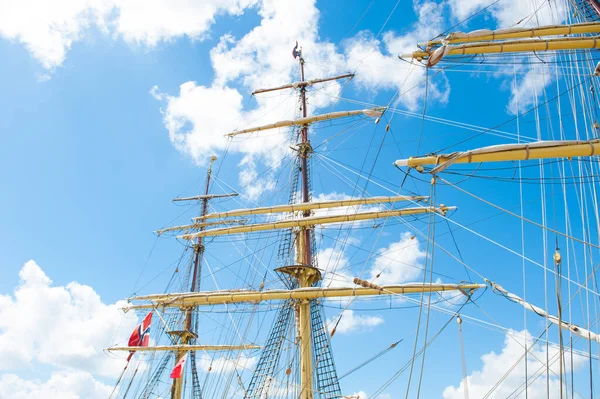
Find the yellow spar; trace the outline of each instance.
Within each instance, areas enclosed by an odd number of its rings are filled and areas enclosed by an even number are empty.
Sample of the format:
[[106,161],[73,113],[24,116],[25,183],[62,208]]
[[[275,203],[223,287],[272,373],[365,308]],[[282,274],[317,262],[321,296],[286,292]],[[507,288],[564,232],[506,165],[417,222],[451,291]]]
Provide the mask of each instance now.
[[142,352],[147,351],[147,352],[158,351],[219,351],[242,350],[250,350],[261,349],[261,346],[253,345],[173,345],[169,346],[150,346],[152,347],[141,346],[110,347],[106,350],[111,351],[138,351]]
[[288,290],[275,290],[255,291],[251,290],[203,292],[174,294],[161,294],[132,297],[129,301],[149,301],[149,304],[133,304],[126,307],[126,311],[134,309],[163,308],[175,307],[179,308],[247,302],[257,302],[275,300],[285,300],[289,299],[306,300],[321,298],[355,297],[362,296],[376,296],[396,294],[410,294],[428,292],[458,291],[467,292],[487,287],[483,284],[466,283],[462,284],[432,284],[410,283],[409,284],[382,286],[378,288],[352,287],[337,287],[333,288],[311,287]]
[[502,40],[524,38],[530,38],[546,36],[581,34],[600,33],[600,23],[596,22],[588,22],[579,24],[563,25],[552,25],[527,28],[510,28],[494,30],[481,29],[467,33],[459,32],[454,32],[449,34],[443,39],[437,39],[429,41],[425,43],[420,43],[419,46],[424,47],[429,47],[437,45]]
[[425,200],[429,197],[421,196],[377,196],[379,197],[362,198],[343,200],[337,200],[313,202],[292,204],[278,205],[267,207],[263,207],[244,209],[240,209],[223,212],[211,213],[206,215],[192,218],[195,220],[201,220],[213,218],[224,218],[234,216],[259,215],[261,214],[280,213],[304,211],[310,210],[363,205],[369,204],[388,203],[402,201],[418,201]]
[[442,46],[432,51],[419,50],[409,54],[400,56],[403,58],[411,58],[419,60],[432,58],[428,66],[433,66],[444,57],[449,56],[456,56],[501,53],[532,52],[557,51],[600,48],[600,37],[596,36],[589,37],[562,38],[550,39],[541,39],[511,40],[496,42],[484,42]]
[[368,220],[372,219],[399,216],[415,215],[435,212],[443,214],[449,210],[455,209],[455,207],[439,206],[441,207],[431,207],[411,208],[374,212],[357,213],[345,215],[305,217],[301,219],[277,221],[277,222],[239,226],[206,230],[178,236],[178,238],[191,240],[200,237],[236,234],[289,228],[311,226],[325,224]]
[[302,126],[317,122],[337,119],[345,117],[361,115],[372,117],[380,117],[385,109],[384,107],[376,107],[378,108],[350,111],[341,111],[320,115],[305,117],[294,120],[287,120],[252,128],[234,131],[225,135],[227,137],[233,137],[242,134],[246,134],[265,130],[293,126]]
[[455,163],[472,163],[506,161],[516,161],[551,158],[567,158],[585,156],[592,156],[600,154],[600,140],[578,141],[566,141],[544,141],[525,144],[512,144],[491,146],[467,151],[448,154],[419,157],[412,157],[395,161],[394,165],[398,167],[406,167],[419,168],[425,165],[439,165],[445,167]]

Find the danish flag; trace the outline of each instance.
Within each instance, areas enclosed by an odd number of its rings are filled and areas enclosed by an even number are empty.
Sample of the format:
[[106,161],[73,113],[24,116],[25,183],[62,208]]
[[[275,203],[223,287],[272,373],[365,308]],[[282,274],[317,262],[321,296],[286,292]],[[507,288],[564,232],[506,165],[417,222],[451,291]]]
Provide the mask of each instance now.
[[[137,346],[144,347],[148,346],[150,336],[149,331],[152,319],[152,312],[149,312],[143,320],[134,330],[131,335],[129,339],[128,346]],[[129,362],[135,351],[130,351],[127,361]]]
[[170,378],[176,379],[181,377],[183,373],[184,365],[187,357],[187,353],[183,356],[182,356],[173,369],[170,375]]

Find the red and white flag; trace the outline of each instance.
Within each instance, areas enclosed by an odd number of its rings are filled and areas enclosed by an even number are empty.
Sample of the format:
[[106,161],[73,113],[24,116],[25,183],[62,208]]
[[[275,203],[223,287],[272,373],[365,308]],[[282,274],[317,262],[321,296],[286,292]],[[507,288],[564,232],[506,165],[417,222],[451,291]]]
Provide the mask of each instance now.
[[[128,346],[140,346],[144,347],[148,346],[150,336],[149,331],[152,319],[152,311],[146,315],[146,316],[142,322],[135,328],[130,337],[128,342]],[[135,351],[130,351],[127,361],[129,362]]]
[[184,369],[184,365],[187,357],[187,353],[183,356],[182,356],[173,369],[170,375],[170,377],[174,379],[181,378]]

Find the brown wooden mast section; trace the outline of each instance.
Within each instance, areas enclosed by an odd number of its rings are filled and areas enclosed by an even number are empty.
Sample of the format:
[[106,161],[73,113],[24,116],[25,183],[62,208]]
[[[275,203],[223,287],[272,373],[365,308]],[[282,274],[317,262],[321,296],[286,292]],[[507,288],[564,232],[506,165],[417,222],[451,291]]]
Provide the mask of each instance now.
[[[191,340],[198,337],[192,328],[193,309],[187,309],[185,312],[184,327],[183,331],[172,331],[168,333],[175,338],[180,346],[187,347]],[[203,237],[198,236],[194,248],[194,258],[190,291],[195,293],[199,287],[199,277],[202,259],[204,254]],[[210,183],[212,171],[212,164],[217,159],[216,156],[211,156],[207,173],[204,196],[192,197],[189,199],[199,199],[202,201],[201,216],[206,215],[208,208],[208,202],[211,197],[209,194]],[[182,373],[181,378],[172,379],[171,395],[172,399],[180,399],[182,396],[182,392],[184,377]],[[175,358],[175,364],[189,351],[185,349],[174,350]],[[204,230],[205,226],[201,226],[199,230]]]
[[[312,352],[310,311],[310,300],[300,300],[297,309],[300,328],[300,372],[301,378],[300,399],[313,399],[313,381]],[[309,287],[321,278],[320,272],[314,273],[312,266],[311,236],[312,226],[300,227],[297,233],[296,242],[297,266],[281,271],[296,278],[301,288]],[[308,159],[313,151],[308,138],[308,125],[304,125],[301,129],[298,155],[301,159],[302,203],[310,203],[310,190],[308,178]],[[306,85],[301,85],[300,94],[302,106],[302,117],[307,118]],[[298,54],[301,74],[301,82],[305,82],[304,60],[301,49]],[[309,211],[303,211],[303,217],[311,216]]]

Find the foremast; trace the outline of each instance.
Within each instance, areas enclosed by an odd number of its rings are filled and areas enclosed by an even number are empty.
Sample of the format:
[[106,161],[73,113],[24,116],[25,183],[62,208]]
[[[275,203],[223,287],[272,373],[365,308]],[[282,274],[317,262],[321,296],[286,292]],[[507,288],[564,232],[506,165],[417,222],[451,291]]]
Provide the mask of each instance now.
[[[175,365],[188,353],[190,353],[195,397],[201,397],[201,393],[197,373],[195,358],[196,351],[222,351],[259,349],[261,347],[254,345],[197,345],[194,341],[198,338],[197,331],[197,322],[194,316],[194,307],[181,307],[184,313],[183,330],[172,330],[167,332],[174,344],[170,345],[162,345],[147,347],[141,346],[108,347],[109,351],[145,352],[150,351],[158,352],[165,351],[173,352]],[[201,210],[199,219],[203,219],[208,213],[208,204],[210,199],[238,196],[238,193],[216,194],[210,194],[210,188],[213,162],[218,158],[212,155],[207,172],[204,194],[192,197],[176,198],[172,201],[201,201]],[[192,240],[194,252],[190,277],[190,293],[198,292],[200,287],[201,269],[205,249],[203,236],[199,235]],[[196,223],[190,226],[179,226],[157,230],[158,235],[170,231],[180,231],[185,228],[197,230],[201,232],[208,226],[219,224],[243,223],[243,220],[229,220],[207,223]],[[171,399],[181,399],[183,394],[184,372],[180,378],[173,378],[171,385]]]
[[[204,253],[203,237],[199,236],[193,246],[194,252],[194,258],[192,271],[190,292],[196,292],[200,285],[200,276],[201,278],[200,268]],[[176,339],[178,344],[183,346],[187,345],[198,337],[192,325],[193,313],[193,309],[189,308],[185,312],[184,327],[183,331],[173,331],[169,333]],[[200,200],[202,203],[200,216],[206,215],[208,210],[208,202],[210,198],[209,194],[213,163],[217,159],[216,156],[211,156],[209,166],[207,172],[204,195]],[[172,379],[171,396],[172,399],[180,399],[182,396],[182,390],[184,377],[183,373],[181,378],[176,378]],[[175,350],[175,365],[179,362],[182,357],[186,355],[187,350]],[[191,373],[198,373],[194,366]],[[199,230],[205,230],[204,225]],[[195,356],[195,352],[192,352],[192,356]],[[195,358],[192,364],[195,366]]]

